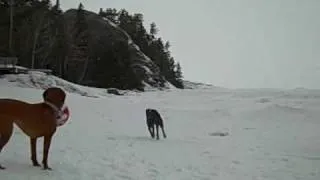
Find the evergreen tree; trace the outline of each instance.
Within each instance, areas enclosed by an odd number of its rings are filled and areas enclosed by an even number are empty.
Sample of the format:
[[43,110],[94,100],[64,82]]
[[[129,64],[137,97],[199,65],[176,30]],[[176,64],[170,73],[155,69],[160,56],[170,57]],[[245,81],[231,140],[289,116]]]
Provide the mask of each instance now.
[[99,14],[101,16],[105,15],[104,14],[104,12],[102,8],[100,8],[99,11],[98,15]]
[[181,68],[180,63],[177,63],[175,73],[175,80],[176,78],[175,86],[179,88],[184,88],[183,81],[182,71]]
[[182,74],[181,66],[179,62],[178,62],[176,66],[175,74],[175,78],[180,79],[184,78],[183,77]]
[[169,51],[170,45],[171,44],[167,41],[165,44],[165,50],[168,51]]
[[81,33],[85,32],[88,28],[88,26],[86,22],[84,7],[81,2],[78,7],[76,19],[76,21],[74,26],[75,30],[75,35],[74,33],[75,38],[79,38],[81,34]]
[[56,36],[56,37],[53,50],[53,60],[54,61],[50,62],[51,66],[57,73],[56,75],[61,77],[65,79],[66,78],[65,69],[65,57],[67,56],[68,48],[69,48],[67,43],[66,42],[66,36],[64,30],[64,20],[61,9],[60,10],[59,5],[57,2],[56,6],[53,7],[52,12],[54,15],[54,25],[53,29],[55,30]]
[[119,14],[118,16],[119,24],[118,22],[119,27],[125,30],[129,29],[126,27],[129,25],[130,21],[130,17],[128,11],[124,10],[126,9],[121,9],[118,14]]
[[150,25],[150,34],[153,36],[157,35],[158,31],[158,30],[156,26],[155,22],[152,22]]
[[117,20],[118,15],[117,10],[113,8],[107,8],[105,13],[105,17],[108,19],[112,22],[116,24],[118,24],[118,18]]
[[79,83],[84,80],[87,71],[89,59],[89,49],[88,44],[89,38],[88,25],[85,16],[85,11],[83,6],[80,2],[77,12],[76,19],[74,25],[74,31],[72,38],[73,42],[72,43],[71,55],[70,59],[82,65],[80,66],[82,70],[80,75],[74,75],[71,79]]

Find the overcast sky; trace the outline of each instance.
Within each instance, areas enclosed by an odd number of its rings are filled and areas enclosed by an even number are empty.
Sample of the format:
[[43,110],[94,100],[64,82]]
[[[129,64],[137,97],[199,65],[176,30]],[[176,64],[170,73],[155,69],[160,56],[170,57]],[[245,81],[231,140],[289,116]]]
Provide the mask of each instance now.
[[146,26],[154,21],[160,30],[159,36],[171,42],[171,51],[174,58],[181,63],[185,79],[210,83],[214,85],[235,88],[294,88],[298,87],[315,88],[320,88],[320,0],[60,0],[62,9],[76,8],[81,1],[86,9],[98,12],[100,8],[125,8],[131,13],[143,13]]

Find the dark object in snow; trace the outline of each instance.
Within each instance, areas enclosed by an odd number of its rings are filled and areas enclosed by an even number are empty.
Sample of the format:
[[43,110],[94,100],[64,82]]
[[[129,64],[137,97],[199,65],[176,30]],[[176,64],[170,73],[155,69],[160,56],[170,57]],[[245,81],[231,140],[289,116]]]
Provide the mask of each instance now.
[[159,131],[159,126],[160,126],[162,130],[163,136],[165,138],[167,137],[165,131],[164,132],[163,118],[162,120],[161,116],[157,110],[148,108],[146,110],[146,121],[148,129],[152,138],[155,138],[154,130],[154,126],[156,126],[157,140],[159,140],[159,134],[158,129]]
[[107,93],[117,95],[124,95],[120,93],[118,89],[113,88],[109,88],[108,90],[107,88]]
[[227,132],[212,132],[214,133],[209,133],[210,136],[227,136],[230,134]]

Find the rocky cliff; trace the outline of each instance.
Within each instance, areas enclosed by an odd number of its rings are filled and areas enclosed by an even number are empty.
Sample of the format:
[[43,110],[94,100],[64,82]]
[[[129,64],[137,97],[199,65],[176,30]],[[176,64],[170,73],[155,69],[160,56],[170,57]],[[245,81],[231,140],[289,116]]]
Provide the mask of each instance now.
[[[124,43],[127,47],[127,51],[123,53],[128,54],[127,61],[137,77],[138,77],[142,84],[149,86],[158,88],[163,87],[165,88],[170,86],[166,80],[161,76],[158,66],[146,56],[132,40],[130,36],[124,31],[116,25],[107,19],[99,16],[98,14],[89,11],[85,11],[85,18],[88,25],[88,40],[90,57],[87,62],[85,61],[78,61],[74,59],[69,59],[65,62],[69,67],[68,71],[73,73],[73,77],[78,77],[82,75],[84,70],[86,72],[85,76],[82,82],[78,82],[81,84],[95,85],[97,80],[92,77],[96,73],[95,69],[97,68],[95,65],[97,61],[113,61],[110,59],[104,59],[104,53],[109,50],[114,48],[115,44],[120,43]],[[74,41],[72,38],[72,28],[76,18],[77,14],[77,9],[69,9],[64,14],[64,20],[65,32],[67,36],[66,43]]]

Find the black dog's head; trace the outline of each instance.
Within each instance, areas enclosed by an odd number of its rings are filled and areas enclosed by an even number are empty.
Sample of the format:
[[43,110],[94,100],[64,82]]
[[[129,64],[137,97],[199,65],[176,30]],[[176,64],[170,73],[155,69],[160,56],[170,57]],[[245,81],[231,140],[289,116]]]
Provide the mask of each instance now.
[[154,124],[163,124],[162,119],[159,112],[155,109],[147,108],[146,111],[146,117],[148,122]]
[[156,110],[148,108],[146,110],[146,114],[149,114],[153,112],[154,111]]
[[151,119],[153,119],[156,113],[157,115],[158,111],[154,109],[148,108],[146,109],[146,113],[147,119],[153,118]]

